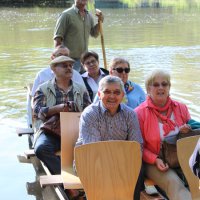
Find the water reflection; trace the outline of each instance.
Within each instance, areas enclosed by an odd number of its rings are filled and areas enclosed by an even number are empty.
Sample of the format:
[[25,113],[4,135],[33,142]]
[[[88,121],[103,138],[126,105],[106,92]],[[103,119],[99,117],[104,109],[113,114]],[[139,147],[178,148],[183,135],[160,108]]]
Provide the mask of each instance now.
[[[200,81],[198,75],[200,72],[200,12],[193,10],[180,10],[175,12],[173,8],[162,8],[158,9],[150,8],[143,9],[137,8],[132,9],[102,9],[105,16],[104,29],[104,35],[106,48],[106,52],[108,63],[115,56],[122,56],[127,58],[130,62],[132,68],[131,79],[139,84],[144,88],[144,78],[149,71],[155,68],[163,68],[170,71],[172,75],[172,83],[171,96],[176,99],[187,104],[193,117],[200,120],[200,98],[199,94],[200,86]],[[10,198],[20,199],[35,199],[35,197],[27,196],[25,188],[27,182],[31,182],[35,180],[35,175],[32,166],[25,164],[19,164],[16,158],[16,154],[23,152],[28,146],[26,137],[18,138],[15,134],[15,127],[20,126],[25,126],[26,122],[26,93],[24,86],[33,81],[36,73],[41,69],[48,65],[53,45],[52,36],[55,22],[59,14],[63,9],[47,8],[0,8],[0,73],[0,122],[1,138],[0,143],[1,149],[0,158],[5,161],[0,164],[1,178],[0,188],[3,188],[2,198],[6,199],[10,189],[4,186],[14,182],[15,186],[10,194]],[[100,64],[103,65],[100,41],[100,38],[90,40],[90,48],[100,54]]]

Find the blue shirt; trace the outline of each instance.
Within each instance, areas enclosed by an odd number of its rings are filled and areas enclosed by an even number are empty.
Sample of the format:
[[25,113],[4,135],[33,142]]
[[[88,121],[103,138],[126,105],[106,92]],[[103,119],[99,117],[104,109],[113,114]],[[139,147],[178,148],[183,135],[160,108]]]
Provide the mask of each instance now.
[[[145,93],[141,87],[137,84],[128,80],[126,84],[125,83],[125,88],[126,93],[124,99],[125,97],[125,102],[122,103],[124,103],[128,106],[134,109],[138,106],[143,102],[146,100],[146,96]],[[127,88],[126,86],[128,83],[128,89],[126,89]],[[134,89],[131,89],[132,88]]]
[[79,127],[79,137],[77,141],[76,145],[80,145],[99,141],[116,140],[123,140],[138,141],[143,147],[143,141],[141,133],[137,116],[135,112],[124,104],[120,104],[120,106],[117,113],[113,116],[106,110],[101,101],[97,102],[99,103],[88,105],[81,115]]

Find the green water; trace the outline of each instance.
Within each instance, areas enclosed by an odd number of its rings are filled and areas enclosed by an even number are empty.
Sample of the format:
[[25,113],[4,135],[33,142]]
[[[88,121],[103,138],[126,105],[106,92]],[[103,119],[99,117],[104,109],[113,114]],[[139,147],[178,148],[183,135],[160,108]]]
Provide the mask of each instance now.
[[[199,77],[200,71],[200,12],[196,9],[186,9],[182,10],[170,8],[138,8],[134,9],[104,9],[105,20],[103,28],[108,63],[114,56],[122,56],[130,60],[132,71],[130,75],[130,79],[138,83],[144,88],[144,78],[149,71],[156,68],[163,68],[170,71],[172,78],[171,96],[176,99],[188,105],[193,118],[200,120],[200,98],[199,94],[200,86],[200,81]],[[27,138],[18,138],[15,133],[15,128],[25,126],[26,122],[26,93],[24,86],[28,83],[33,82],[36,73],[41,69],[48,65],[53,47],[53,31],[57,17],[63,9],[59,8],[0,8],[0,115],[0,125],[1,135],[0,146],[1,150],[0,156],[1,160],[0,169],[0,180],[1,195],[2,199],[35,199],[34,196],[27,195],[25,183],[35,181],[35,175],[31,165],[18,163],[16,154],[23,152],[27,147]],[[103,65],[100,38],[96,39],[91,39],[89,48],[99,53],[101,66]],[[12,184],[12,193],[10,188]]]

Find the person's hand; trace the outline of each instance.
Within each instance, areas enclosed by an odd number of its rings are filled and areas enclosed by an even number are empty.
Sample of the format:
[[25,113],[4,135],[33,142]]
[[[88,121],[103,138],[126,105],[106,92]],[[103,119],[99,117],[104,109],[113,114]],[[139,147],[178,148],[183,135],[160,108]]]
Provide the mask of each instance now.
[[156,158],[155,164],[158,169],[163,172],[167,171],[169,168],[168,164],[163,162],[163,160],[159,158]]
[[68,102],[64,104],[64,106],[63,111],[66,112],[79,112],[78,108],[75,102],[73,101],[68,101]]
[[184,133],[184,134],[188,133],[191,129],[191,127],[187,124],[182,125],[179,129],[180,133]]
[[98,17],[98,21],[104,22],[102,21],[104,21],[104,17],[101,11],[102,10],[96,9],[96,16]]

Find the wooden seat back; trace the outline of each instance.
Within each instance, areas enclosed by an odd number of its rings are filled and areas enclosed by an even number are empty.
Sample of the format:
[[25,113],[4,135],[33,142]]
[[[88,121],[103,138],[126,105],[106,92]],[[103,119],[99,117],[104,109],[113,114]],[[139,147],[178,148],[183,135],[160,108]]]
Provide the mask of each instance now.
[[87,200],[133,200],[133,196],[135,187],[137,181],[141,166],[141,153],[140,144],[136,142],[132,141],[105,141],[101,142],[97,142],[79,146],[75,148],[75,158],[77,173],[80,179],[87,196]]
[[192,172],[189,166],[189,159],[193,152],[198,140],[200,136],[191,136],[193,137],[189,137],[183,138],[177,141],[177,150],[179,162],[183,172],[188,182],[190,190],[192,197],[193,200],[198,199],[198,200],[200,199],[199,180]]
[[74,154],[74,147],[78,137],[79,133],[79,122],[81,113],[75,112],[61,112],[60,115],[61,133],[61,167],[62,171],[65,171],[74,174],[73,166]]

